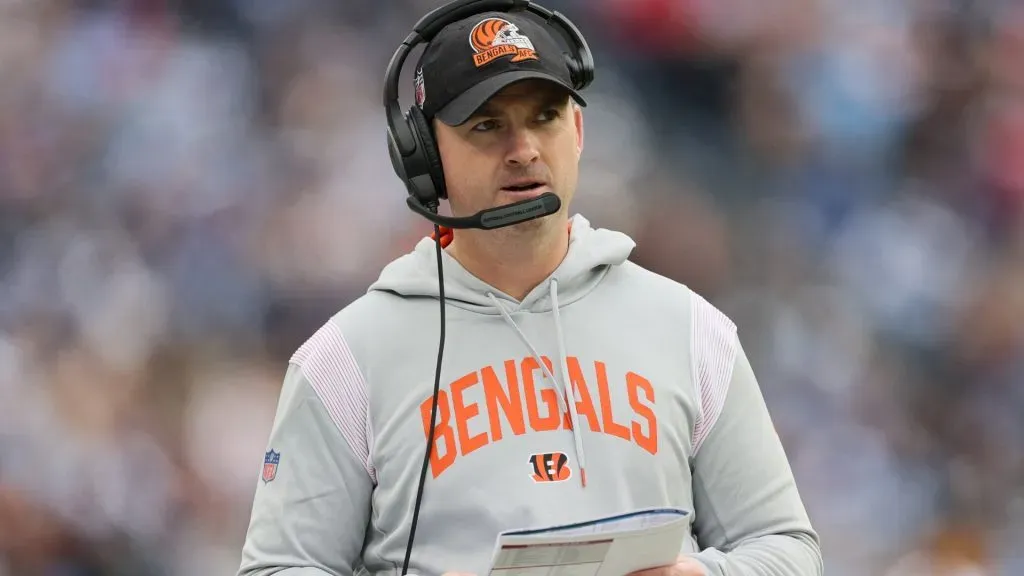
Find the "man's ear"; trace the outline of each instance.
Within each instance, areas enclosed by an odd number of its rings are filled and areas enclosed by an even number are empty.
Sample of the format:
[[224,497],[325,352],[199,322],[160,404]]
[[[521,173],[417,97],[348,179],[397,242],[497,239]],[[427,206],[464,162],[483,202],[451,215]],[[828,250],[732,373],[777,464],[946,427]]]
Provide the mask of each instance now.
[[582,108],[577,103],[573,102],[572,105],[574,120],[576,130],[577,148],[577,156],[580,157],[582,153],[584,145],[584,128]]

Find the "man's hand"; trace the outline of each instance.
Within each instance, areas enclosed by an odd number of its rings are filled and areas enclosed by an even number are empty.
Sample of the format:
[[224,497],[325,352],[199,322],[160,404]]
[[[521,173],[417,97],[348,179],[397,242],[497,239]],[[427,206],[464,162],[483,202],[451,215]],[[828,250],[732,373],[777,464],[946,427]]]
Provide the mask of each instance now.
[[686,556],[679,556],[675,564],[667,566],[653,568],[635,572],[627,576],[708,576],[706,571],[700,563],[693,559]]

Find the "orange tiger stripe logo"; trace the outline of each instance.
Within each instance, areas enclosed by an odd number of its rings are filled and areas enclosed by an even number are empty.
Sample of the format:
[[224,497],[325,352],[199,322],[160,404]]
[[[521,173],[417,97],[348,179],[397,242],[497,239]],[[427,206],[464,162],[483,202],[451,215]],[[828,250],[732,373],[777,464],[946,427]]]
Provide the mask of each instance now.
[[557,452],[555,453],[545,453],[530,455],[529,462],[532,466],[533,471],[532,478],[535,482],[542,483],[567,481],[571,476],[571,469],[568,465],[568,457],[563,453]]
[[487,18],[478,23],[470,32],[470,43],[475,53],[473,57],[474,63],[477,67],[481,67],[503,56],[513,56],[511,62],[519,62],[530,59],[535,60],[539,59],[531,40],[520,32],[517,26],[505,20],[497,18]]
[[484,52],[491,48],[495,39],[498,35],[499,31],[509,25],[505,20],[491,18],[484,20],[477,24],[473,29],[471,33],[471,43],[475,51],[478,53]]

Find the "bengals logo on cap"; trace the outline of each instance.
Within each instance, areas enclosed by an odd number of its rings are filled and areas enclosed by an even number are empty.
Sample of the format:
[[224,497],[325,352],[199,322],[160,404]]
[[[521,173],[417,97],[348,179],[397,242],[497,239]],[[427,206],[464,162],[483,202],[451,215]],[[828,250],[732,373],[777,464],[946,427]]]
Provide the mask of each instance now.
[[568,465],[568,458],[564,453],[557,452],[553,453],[544,453],[531,455],[529,459],[533,469],[532,479],[536,482],[540,483],[553,482],[559,482],[567,480],[571,477],[571,469]]
[[481,67],[501,57],[508,56],[513,56],[511,62],[519,62],[527,60],[539,60],[538,56],[531,40],[519,31],[518,26],[506,20],[498,18],[488,18],[478,23],[472,30],[470,34],[470,44],[475,52],[473,59],[476,67]]

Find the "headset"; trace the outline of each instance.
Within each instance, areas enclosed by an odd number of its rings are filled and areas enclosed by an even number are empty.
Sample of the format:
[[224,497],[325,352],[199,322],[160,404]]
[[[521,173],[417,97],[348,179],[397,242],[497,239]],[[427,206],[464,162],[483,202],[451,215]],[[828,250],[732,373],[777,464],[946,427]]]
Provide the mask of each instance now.
[[399,84],[402,68],[411,51],[416,45],[429,43],[447,25],[476,14],[494,11],[503,12],[525,11],[536,15],[563,35],[572,50],[565,55],[574,87],[578,92],[592,84],[595,74],[594,60],[588,45],[577,27],[561,13],[546,9],[529,0],[455,0],[432,11],[422,18],[395,52],[388,66],[384,82],[383,103],[386,112],[388,150],[395,172],[405,184],[409,195],[406,202],[412,210],[438,225],[453,228],[470,228],[493,229],[544,216],[558,211],[561,203],[554,194],[548,193],[539,197],[461,219],[441,217],[436,214],[440,199],[448,198],[442,164],[430,123],[418,106],[414,105],[403,115],[399,101]]
[[441,226],[453,229],[464,228],[495,229],[554,214],[562,207],[558,196],[550,192],[535,198],[481,211],[469,217],[445,217],[437,213],[440,201],[448,197],[442,164],[430,122],[415,103],[403,115],[399,101],[399,82],[402,68],[412,49],[420,44],[427,44],[448,25],[474,15],[489,12],[505,12],[524,11],[534,14],[561,33],[571,49],[565,56],[574,88],[580,92],[593,82],[595,71],[593,55],[579,30],[566,16],[542,7],[529,0],[455,0],[432,11],[422,18],[395,52],[387,68],[384,85],[383,100],[387,123],[387,144],[393,168],[408,190],[407,206],[433,223],[439,282],[440,320],[440,334],[434,382],[430,425],[401,575],[407,576],[430,457],[434,442],[438,395],[445,339],[445,299],[442,256]]

